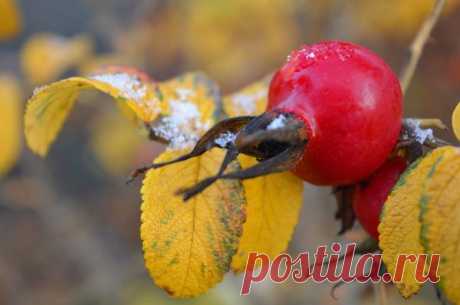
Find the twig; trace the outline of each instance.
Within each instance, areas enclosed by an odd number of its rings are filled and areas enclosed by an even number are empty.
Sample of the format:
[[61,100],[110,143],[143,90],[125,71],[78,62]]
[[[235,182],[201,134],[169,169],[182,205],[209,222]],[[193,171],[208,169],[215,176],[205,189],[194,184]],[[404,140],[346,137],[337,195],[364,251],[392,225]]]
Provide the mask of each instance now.
[[413,41],[410,47],[410,55],[409,60],[404,67],[400,76],[400,80],[402,88],[403,93],[405,94],[412,79],[416,68],[424,49],[426,43],[429,38],[432,31],[437,22],[442,11],[444,5],[446,1],[444,0],[437,0],[430,15],[427,17]]
[[434,118],[424,118],[422,119],[414,119],[417,120],[419,123],[421,128],[435,128],[444,130],[448,128],[447,127],[440,119]]
[[388,304],[388,298],[385,283],[381,282],[378,283],[374,285],[374,289],[376,296],[376,300],[377,300],[376,304],[380,305],[384,305]]

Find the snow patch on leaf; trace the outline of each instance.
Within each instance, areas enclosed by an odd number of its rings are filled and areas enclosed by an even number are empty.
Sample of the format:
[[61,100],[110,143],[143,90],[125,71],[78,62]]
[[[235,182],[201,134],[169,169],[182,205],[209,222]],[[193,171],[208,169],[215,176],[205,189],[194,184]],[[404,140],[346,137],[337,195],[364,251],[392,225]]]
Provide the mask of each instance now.
[[233,96],[232,101],[234,105],[237,109],[241,109],[244,114],[248,115],[252,114],[256,112],[256,102],[257,100],[265,98],[267,94],[267,90],[260,90],[252,94],[245,94],[243,93]]
[[106,74],[94,75],[90,77],[90,79],[106,83],[115,88],[119,90],[122,97],[130,100],[139,101],[145,98],[147,93],[147,88],[139,79],[132,75],[125,73],[116,73],[114,74]]
[[194,145],[198,140],[201,134],[210,128],[212,122],[202,122],[202,116],[196,104],[188,100],[195,93],[191,90],[178,88],[176,91],[178,99],[170,99],[168,102],[170,110],[170,114],[162,118],[161,119],[158,125],[153,127],[153,131],[159,136],[169,141],[169,148],[176,149],[184,149]]
[[179,100],[186,100],[189,96],[193,94],[193,91],[189,89],[185,88],[179,88],[175,90],[179,98]]

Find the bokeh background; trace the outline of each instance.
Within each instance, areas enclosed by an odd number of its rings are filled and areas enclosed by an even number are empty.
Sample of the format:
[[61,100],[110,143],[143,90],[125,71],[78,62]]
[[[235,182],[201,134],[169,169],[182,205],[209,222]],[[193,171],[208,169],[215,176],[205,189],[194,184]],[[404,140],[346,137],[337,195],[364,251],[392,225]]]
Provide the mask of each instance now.
[[[101,65],[124,64],[143,69],[159,81],[186,71],[203,70],[219,83],[224,93],[229,93],[266,75],[281,65],[291,50],[303,44],[330,39],[343,39],[362,44],[376,51],[398,72],[403,66],[408,55],[408,46],[435,1],[429,0],[344,1],[336,0],[237,0],[227,1],[205,0],[51,0],[29,1],[0,0],[0,304],[56,305],[61,304],[118,304],[135,305],[160,304],[378,304],[377,288],[372,285],[350,284],[337,290],[338,301],[330,297],[331,285],[310,283],[299,285],[288,282],[276,285],[267,282],[256,286],[251,296],[239,297],[241,277],[229,273],[223,282],[204,296],[194,300],[174,300],[154,285],[144,269],[139,232],[140,181],[127,187],[124,180],[132,169],[149,162],[163,149],[160,145],[150,142],[123,118],[109,98],[98,94],[84,94],[47,158],[43,160],[29,152],[23,143],[22,118],[26,100],[32,93],[33,88],[67,76],[89,73]],[[450,0],[428,44],[405,100],[405,115],[413,117],[438,117],[449,123],[451,111],[460,98],[460,0]],[[361,240],[367,236],[358,225],[345,236],[336,236],[340,224],[334,220],[335,203],[329,189],[306,186],[302,215],[289,249],[293,254],[335,241]],[[387,289],[388,303],[433,304],[437,302],[433,287],[427,284],[420,294],[405,302],[392,286]],[[453,141],[452,134],[448,130],[438,135]]]

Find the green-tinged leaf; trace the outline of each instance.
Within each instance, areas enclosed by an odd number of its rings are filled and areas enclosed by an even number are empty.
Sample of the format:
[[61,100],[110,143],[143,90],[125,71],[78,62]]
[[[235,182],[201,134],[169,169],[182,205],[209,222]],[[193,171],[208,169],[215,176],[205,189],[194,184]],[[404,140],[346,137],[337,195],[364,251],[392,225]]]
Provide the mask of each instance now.
[[74,77],[53,83],[35,90],[33,95],[29,100],[25,115],[25,133],[27,142],[29,146],[33,151],[42,156],[46,155],[50,145],[55,139],[81,91],[89,89],[97,90],[108,94],[120,101],[122,101],[143,121],[151,121],[157,117],[163,108],[156,95],[155,89],[155,85],[136,75],[137,74],[116,72],[116,73],[97,74],[90,77]]
[[[184,203],[181,197],[173,194],[180,188],[190,186],[202,179],[217,172],[224,155],[222,150],[214,149],[199,157],[148,172],[142,188],[142,216],[141,235],[146,266],[155,283],[174,297],[193,297],[203,293],[222,280],[223,276],[230,268],[231,260],[237,249],[245,218],[243,193],[239,181],[225,180],[219,180],[202,193]],[[170,160],[184,153],[180,151],[167,151],[154,161],[159,162]]]
[[422,199],[422,241],[427,250],[431,254],[439,254],[441,258],[438,272],[441,280],[440,284],[446,296],[453,303],[460,304],[460,264],[458,263],[460,259],[460,149],[455,147],[449,147],[443,148],[446,152],[443,157],[438,163],[434,164],[431,170],[431,177],[426,181]]
[[[383,260],[389,272],[394,276],[396,269],[396,264],[399,256],[403,254],[414,254],[416,255],[425,253],[424,249],[420,241],[420,236],[421,224],[419,219],[420,213],[420,202],[423,196],[424,185],[430,177],[433,166],[451,152],[448,148],[441,148],[434,151],[411,165],[401,177],[385,203],[381,218],[381,222],[378,228],[379,232],[379,245],[383,253]],[[416,281],[415,276],[416,265],[413,263],[406,263],[401,282],[396,283],[396,285],[404,297],[408,297],[419,291],[421,284]]]

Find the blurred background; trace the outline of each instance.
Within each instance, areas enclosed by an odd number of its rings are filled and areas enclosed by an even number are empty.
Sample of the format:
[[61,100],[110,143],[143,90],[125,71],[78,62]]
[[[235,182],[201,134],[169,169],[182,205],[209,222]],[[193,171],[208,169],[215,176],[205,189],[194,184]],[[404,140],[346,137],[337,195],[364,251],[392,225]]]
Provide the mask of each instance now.
[[[219,83],[224,93],[229,93],[266,75],[281,65],[291,50],[303,44],[330,39],[346,39],[376,50],[398,73],[407,59],[408,47],[418,28],[433,6],[433,0],[340,1],[336,0],[237,0],[227,1],[205,0],[51,0],[29,1],[0,0],[0,305],[113,304],[140,305],[149,304],[376,304],[376,288],[371,285],[352,284],[343,286],[337,291],[338,301],[330,297],[331,284],[309,283],[299,285],[288,282],[276,285],[267,282],[257,285],[249,297],[239,297],[242,277],[228,274],[223,282],[204,296],[194,300],[174,300],[154,285],[144,269],[139,232],[140,181],[126,187],[125,179],[131,170],[152,160],[163,148],[150,142],[123,118],[109,98],[98,94],[84,94],[46,159],[42,160],[25,148],[21,123],[26,100],[36,87],[67,76],[90,73],[102,65],[123,64],[143,69],[157,80],[164,80],[187,70],[203,70]],[[413,117],[437,117],[448,123],[452,109],[460,98],[460,0],[450,0],[428,44],[405,100],[405,115]],[[335,241],[360,240],[366,236],[358,225],[345,236],[336,236],[340,224],[333,219],[335,204],[329,189],[306,186],[302,215],[289,249],[293,254]],[[422,292],[405,303],[410,304],[433,304],[437,302],[433,287],[426,285]],[[404,302],[394,287],[388,287],[389,303]],[[447,130],[439,135],[449,140],[454,138]]]

